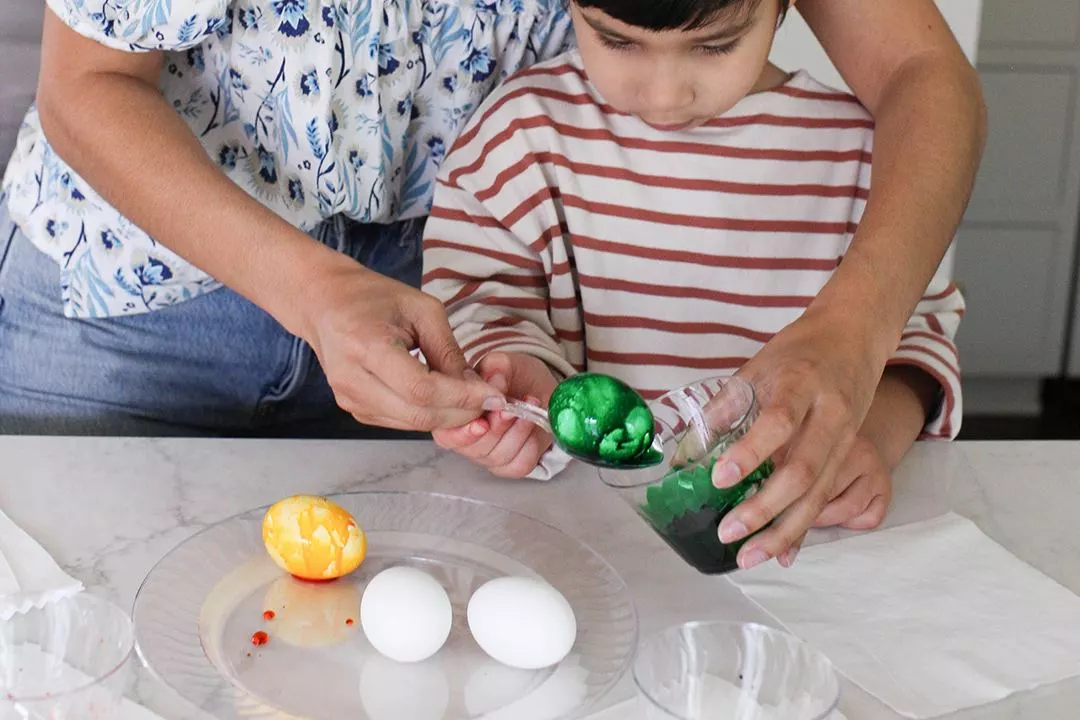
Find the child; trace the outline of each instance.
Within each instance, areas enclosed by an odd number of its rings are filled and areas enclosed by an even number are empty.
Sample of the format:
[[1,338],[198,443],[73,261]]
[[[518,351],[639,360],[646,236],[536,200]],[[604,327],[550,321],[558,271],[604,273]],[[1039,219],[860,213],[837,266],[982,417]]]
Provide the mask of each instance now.
[[[788,8],[786,0],[571,0],[579,50],[516,75],[482,106],[444,164],[424,243],[425,290],[444,301],[458,341],[483,378],[510,395],[544,403],[561,377],[587,369],[620,377],[649,399],[706,376],[734,373],[772,336],[800,315],[842,261],[869,195],[873,131],[871,117],[854,98],[822,86],[802,71],[790,76],[767,62],[776,28]],[[958,357],[952,340],[964,308],[961,295],[946,277],[935,278],[903,335],[841,476],[847,475],[819,522],[867,528],[880,522],[889,499],[890,473],[919,435],[952,438],[959,429],[961,413]],[[549,437],[530,423],[494,412],[461,428],[436,432],[435,439],[503,476],[547,477],[557,469]],[[869,489],[853,480],[872,477]]]

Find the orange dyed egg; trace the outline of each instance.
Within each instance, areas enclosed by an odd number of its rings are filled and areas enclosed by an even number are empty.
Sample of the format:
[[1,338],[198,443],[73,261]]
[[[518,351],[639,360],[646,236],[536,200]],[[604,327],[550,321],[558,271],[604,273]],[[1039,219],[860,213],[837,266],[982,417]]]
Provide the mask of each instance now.
[[270,507],[263,520],[262,531],[264,544],[269,554],[278,566],[298,578],[315,581],[330,580],[349,574],[359,567],[366,555],[366,537],[350,513],[335,503],[317,496],[298,495],[281,500]]

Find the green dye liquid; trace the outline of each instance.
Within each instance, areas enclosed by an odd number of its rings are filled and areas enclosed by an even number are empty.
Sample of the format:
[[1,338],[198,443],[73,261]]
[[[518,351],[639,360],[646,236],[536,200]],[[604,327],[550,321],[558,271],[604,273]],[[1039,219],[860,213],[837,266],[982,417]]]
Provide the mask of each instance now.
[[773,461],[767,460],[740,483],[729,488],[719,489],[712,484],[711,471],[717,459],[713,458],[708,464],[673,470],[658,483],[646,489],[646,501],[639,507],[639,511],[665,540],[683,559],[702,573],[717,574],[729,572],[738,568],[736,559],[739,550],[749,537],[733,543],[721,543],[718,534],[719,525],[729,511],[749,497],[774,470]]
[[548,412],[554,436],[561,446],[579,457],[602,460],[611,465],[635,463],[657,464],[663,460],[663,454],[651,448],[654,435],[654,419],[644,400],[630,387],[616,378],[596,373],[584,373],[572,376],[558,385],[549,401]]

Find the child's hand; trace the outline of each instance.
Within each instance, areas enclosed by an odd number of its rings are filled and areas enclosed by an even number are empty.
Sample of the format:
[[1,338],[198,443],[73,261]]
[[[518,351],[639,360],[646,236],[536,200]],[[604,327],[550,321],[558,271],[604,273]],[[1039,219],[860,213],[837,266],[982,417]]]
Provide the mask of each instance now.
[[[870,530],[881,524],[891,499],[892,487],[891,475],[874,443],[860,435],[856,439],[840,469],[829,502],[814,523],[815,527],[841,526],[853,530]],[[779,559],[781,565],[788,567],[792,565],[799,548],[797,546],[791,550],[782,554]]]
[[875,528],[882,522],[891,499],[892,485],[891,473],[884,462],[875,444],[859,434],[841,467],[828,504],[815,521],[815,527],[825,527],[837,525],[854,530],[867,530]]
[[[462,427],[435,430],[432,437],[440,447],[454,450],[501,477],[521,478],[529,474],[552,444],[551,436],[533,423],[494,410]],[[484,357],[477,367],[482,379],[511,398],[520,398],[544,408],[558,382],[544,362],[534,357],[522,354],[494,352]]]

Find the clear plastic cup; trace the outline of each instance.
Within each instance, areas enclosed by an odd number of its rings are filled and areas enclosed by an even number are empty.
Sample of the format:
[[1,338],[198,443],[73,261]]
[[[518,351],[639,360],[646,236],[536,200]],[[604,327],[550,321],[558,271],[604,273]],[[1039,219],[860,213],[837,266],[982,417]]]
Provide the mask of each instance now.
[[829,660],[790,634],[760,625],[723,622],[692,622],[671,628],[645,640],[639,647],[633,668],[633,676],[649,720],[820,720],[836,709],[840,695],[839,680]]
[[716,376],[672,391],[649,403],[655,422],[655,431],[663,443],[664,461],[658,465],[641,469],[600,469],[601,480],[616,490],[687,563],[706,574],[721,574],[737,569],[736,555],[748,538],[732,543],[721,543],[718,534],[719,523],[731,509],[755,493],[773,470],[773,462],[767,461],[732,488],[717,489],[711,483],[711,470],[718,456],[750,429],[758,414],[753,387],[740,378]]
[[134,635],[129,615],[113,603],[83,592],[0,622],[0,720],[111,720],[118,718],[130,670],[128,662],[133,650]]

